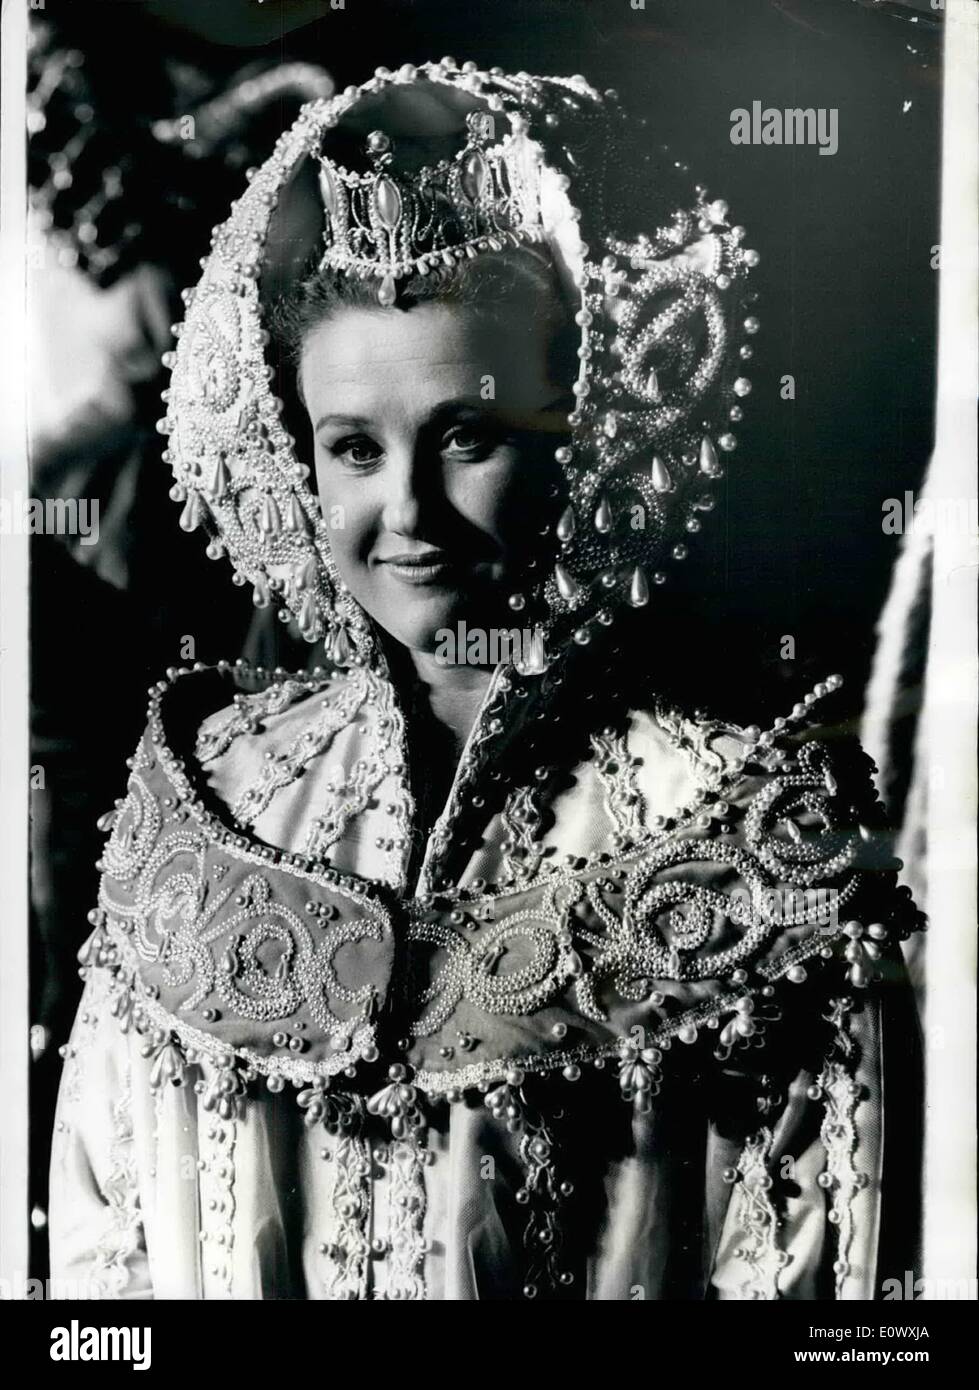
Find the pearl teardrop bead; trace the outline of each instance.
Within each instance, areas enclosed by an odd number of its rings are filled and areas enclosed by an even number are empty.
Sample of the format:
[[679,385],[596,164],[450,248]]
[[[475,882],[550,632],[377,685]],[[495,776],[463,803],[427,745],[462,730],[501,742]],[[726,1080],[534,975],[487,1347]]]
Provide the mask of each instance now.
[[699,456],[700,469],[706,476],[715,477],[719,475],[721,471],[716,451],[710,437],[705,435],[701,442]]
[[576,602],[580,595],[580,588],[573,576],[558,562],[554,570],[555,579],[559,594],[564,601],[570,603]]
[[652,459],[651,478],[654,489],[657,493],[668,493],[674,488],[670,473],[661,458],[657,455]]
[[637,566],[633,571],[630,581],[628,600],[630,605],[637,608],[645,606],[649,600],[649,587],[643,570]]

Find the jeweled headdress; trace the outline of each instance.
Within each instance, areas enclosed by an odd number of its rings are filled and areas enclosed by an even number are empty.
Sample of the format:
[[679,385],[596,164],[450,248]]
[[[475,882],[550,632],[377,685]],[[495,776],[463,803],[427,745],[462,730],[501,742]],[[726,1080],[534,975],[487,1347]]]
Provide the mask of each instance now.
[[[399,280],[530,242],[549,247],[581,334],[568,441],[555,451],[567,483],[567,504],[553,526],[554,564],[532,592],[512,596],[511,605],[543,632],[551,658],[570,641],[584,644],[624,604],[642,608],[714,503],[711,487],[723,474],[750,381],[741,374],[759,323],[746,309],[745,279],[758,254],[743,247],[744,228],[729,225],[727,205],[696,186],[685,205],[670,191],[678,171],[623,112],[614,93],[599,94],[582,78],[512,76],[447,59],[419,67],[381,68],[363,85],[306,106],[215,233],[199,287],[184,294],[189,309],[174,354],[164,431],[184,528],[210,531],[209,555],[230,554],[237,582],[252,584],[256,604],[276,603],[310,642],[324,640],[329,658],[342,663],[370,661],[376,650],[371,624],[341,584],[332,559],[329,531],[272,389],[262,280],[283,274],[275,224],[278,206],[304,182],[319,187],[318,244],[287,248],[293,274],[318,263],[375,283],[380,306],[397,304]],[[368,168],[350,169],[327,149],[338,136],[366,150]],[[415,159],[422,127],[438,132],[429,144],[453,149],[435,162]]]
[[422,169],[410,179],[400,179],[392,172],[393,142],[385,131],[373,131],[366,144],[374,167],[368,174],[352,173],[322,156],[319,181],[326,217],[324,236],[327,248],[320,263],[366,279],[378,278],[378,304],[389,307],[397,301],[397,279],[414,274],[425,275],[440,267],[524,241],[543,241],[545,229],[541,214],[541,164],[520,136],[520,125],[498,145],[494,143],[496,122],[491,113],[476,111],[466,117],[468,140],[453,159]]

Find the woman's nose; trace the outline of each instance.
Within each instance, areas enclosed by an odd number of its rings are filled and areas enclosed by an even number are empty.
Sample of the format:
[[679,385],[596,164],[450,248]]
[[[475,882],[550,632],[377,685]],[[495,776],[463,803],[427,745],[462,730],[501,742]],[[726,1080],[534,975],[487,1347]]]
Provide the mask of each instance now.
[[407,446],[388,453],[388,465],[384,472],[385,495],[383,509],[384,528],[399,535],[410,536],[418,535],[423,527],[426,514],[431,508],[432,477],[426,476],[434,470],[426,469],[418,448]]

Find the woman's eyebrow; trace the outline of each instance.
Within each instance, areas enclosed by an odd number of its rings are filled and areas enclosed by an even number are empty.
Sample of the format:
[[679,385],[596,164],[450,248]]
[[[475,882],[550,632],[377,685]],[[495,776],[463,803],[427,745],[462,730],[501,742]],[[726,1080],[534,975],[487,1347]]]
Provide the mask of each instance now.
[[322,426],[328,422],[342,424],[346,426],[369,427],[371,422],[365,417],[341,413],[326,412],[319,417],[314,426],[314,432],[318,432]]
[[[457,415],[498,417],[503,413],[498,402],[485,400],[476,394],[456,397],[439,402],[429,409],[420,424],[421,428],[435,426]],[[340,425],[346,428],[372,429],[376,427],[375,421],[368,417],[346,412],[334,412],[326,411],[318,417],[313,428],[316,434],[326,424]],[[563,396],[539,408],[543,414],[561,408],[565,400]]]
[[484,409],[488,404],[493,405],[492,401],[488,402],[481,398],[476,391],[445,399],[433,405],[428,413],[430,418],[459,409]]
[[[486,399],[477,395],[463,396],[442,402],[432,408],[427,418],[434,419],[457,410],[462,411],[474,411],[488,415],[500,414],[504,404],[494,398]],[[564,407],[568,400],[568,393],[563,393],[537,408],[543,413]]]

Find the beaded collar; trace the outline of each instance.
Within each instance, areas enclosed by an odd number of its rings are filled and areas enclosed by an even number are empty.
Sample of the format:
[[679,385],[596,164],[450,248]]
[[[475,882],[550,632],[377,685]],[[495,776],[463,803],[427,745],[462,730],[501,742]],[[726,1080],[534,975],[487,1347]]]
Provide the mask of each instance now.
[[745,754],[717,776],[715,801],[697,801],[622,854],[584,868],[545,867],[512,890],[430,893],[412,899],[261,842],[212,810],[183,751],[200,721],[202,702],[226,702],[226,680],[253,680],[224,665],[220,670],[173,671],[151,690],[148,727],[134,758],[126,800],[102,822],[109,836],[88,961],[110,968],[116,979],[114,1012],[144,1032],[156,1082],[181,1079],[187,1062],[211,1062],[231,1096],[244,1095],[248,1078],[263,1075],[275,1091],[287,1082],[320,1088],[342,1073],[352,1084],[359,1065],[385,1060],[413,1070],[418,1088],[451,1098],[469,1088],[503,1081],[515,1069],[578,1075],[582,1066],[619,1058],[622,1085],[658,1072],[670,1044],[712,1045],[715,1058],[760,1043],[782,1007],[783,986],[808,986],[818,1006],[871,985],[886,942],[907,937],[918,917],[895,883],[894,862],[880,851],[880,815],[868,777],[855,772],[850,759],[800,730],[816,692],[770,731],[747,730]]

